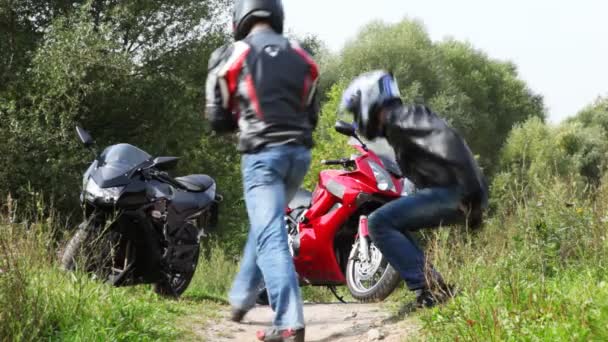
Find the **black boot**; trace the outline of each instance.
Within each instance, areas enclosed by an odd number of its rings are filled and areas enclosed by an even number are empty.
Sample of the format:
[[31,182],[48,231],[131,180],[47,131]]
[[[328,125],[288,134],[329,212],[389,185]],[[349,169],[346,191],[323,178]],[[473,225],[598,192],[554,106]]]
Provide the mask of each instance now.
[[454,286],[442,283],[441,286],[437,286],[433,288],[426,287],[421,289],[415,290],[416,294],[416,298],[415,303],[417,308],[430,308],[435,306],[446,302],[455,296],[456,292]]

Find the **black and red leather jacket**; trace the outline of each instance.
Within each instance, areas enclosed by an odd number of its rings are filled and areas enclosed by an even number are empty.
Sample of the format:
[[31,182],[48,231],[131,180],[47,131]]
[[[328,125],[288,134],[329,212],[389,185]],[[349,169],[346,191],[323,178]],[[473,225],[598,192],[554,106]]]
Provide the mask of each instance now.
[[206,86],[206,115],[211,124],[213,130],[223,133],[240,130],[238,151],[245,153],[253,153],[265,147],[292,143],[312,147],[313,143],[312,132],[316,125],[318,117],[318,105],[316,99],[316,86],[319,74],[317,66],[308,53],[296,43],[269,29],[255,29],[245,39],[219,48],[212,55],[209,62],[209,70]]

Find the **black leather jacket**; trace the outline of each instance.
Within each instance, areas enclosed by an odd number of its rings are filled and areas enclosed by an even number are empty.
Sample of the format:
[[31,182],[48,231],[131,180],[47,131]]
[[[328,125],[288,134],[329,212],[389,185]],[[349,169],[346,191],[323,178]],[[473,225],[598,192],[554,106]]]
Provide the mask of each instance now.
[[419,188],[442,187],[459,185],[463,191],[463,210],[469,210],[471,215],[470,220],[472,226],[481,223],[481,210],[487,206],[488,190],[485,179],[472,153],[463,138],[443,120],[428,108],[420,105],[408,106],[399,105],[392,108],[387,115],[384,128],[384,133],[390,145],[394,148],[397,160],[404,175],[408,178]]
[[209,71],[206,86],[206,115],[215,131],[224,133],[240,130],[238,150],[244,153],[253,153],[267,146],[295,143],[309,147],[313,145],[312,132],[317,123],[318,113],[318,105],[315,98],[318,75],[318,67],[310,56],[295,42],[291,41],[269,29],[254,29],[245,39],[219,48],[212,55],[209,62]]

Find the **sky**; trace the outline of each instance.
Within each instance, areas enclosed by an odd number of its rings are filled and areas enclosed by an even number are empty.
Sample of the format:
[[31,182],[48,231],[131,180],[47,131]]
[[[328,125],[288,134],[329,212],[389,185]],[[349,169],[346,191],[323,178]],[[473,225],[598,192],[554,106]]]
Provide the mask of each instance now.
[[468,41],[476,48],[482,50],[492,58],[512,61],[517,65],[520,76],[534,92],[543,95],[549,120],[555,123],[575,114],[600,96],[608,96],[608,1],[604,0],[458,0],[297,0],[283,0],[286,14],[286,27],[299,34],[312,33],[318,35],[334,53],[340,50],[344,43],[355,38],[360,28],[370,21],[378,19],[391,23],[397,22],[405,18],[419,19],[424,23],[432,39],[436,41],[449,37]]

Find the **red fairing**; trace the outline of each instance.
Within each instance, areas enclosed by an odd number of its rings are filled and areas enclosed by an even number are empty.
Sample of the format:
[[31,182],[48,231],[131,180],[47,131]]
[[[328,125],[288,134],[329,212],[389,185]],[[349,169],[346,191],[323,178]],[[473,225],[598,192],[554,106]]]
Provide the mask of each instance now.
[[396,191],[382,191],[378,189],[376,179],[371,168],[367,162],[371,160],[384,168],[380,159],[371,151],[365,151],[361,146],[354,146],[361,152],[361,156],[355,159],[356,168],[352,171],[340,170],[326,170],[320,172],[318,185],[313,194],[311,206],[306,212],[304,222],[299,223],[300,243],[299,255],[294,258],[297,272],[302,279],[314,285],[341,285],[346,283],[345,276],[337,260],[334,241],[337,233],[357,210],[357,197],[362,193],[379,196],[390,199],[400,197],[402,187],[401,180],[391,175]]

